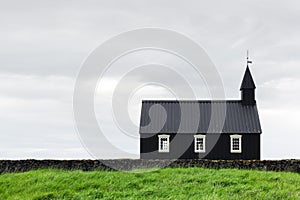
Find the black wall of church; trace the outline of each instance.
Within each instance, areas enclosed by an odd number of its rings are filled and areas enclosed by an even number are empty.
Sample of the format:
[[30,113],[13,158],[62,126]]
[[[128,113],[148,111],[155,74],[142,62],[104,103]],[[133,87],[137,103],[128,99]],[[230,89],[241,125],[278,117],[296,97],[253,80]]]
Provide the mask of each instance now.
[[140,138],[140,158],[143,159],[193,159],[197,158],[210,159],[219,159],[230,160],[241,159],[250,160],[254,159],[259,160],[260,158],[260,134],[242,134],[242,153],[230,153],[230,134],[210,134],[206,135],[206,153],[194,153],[194,134],[188,134],[186,133],[182,134],[170,134],[170,148],[168,153],[164,153],[158,152],[158,134],[154,135],[148,134],[142,134],[143,137]]

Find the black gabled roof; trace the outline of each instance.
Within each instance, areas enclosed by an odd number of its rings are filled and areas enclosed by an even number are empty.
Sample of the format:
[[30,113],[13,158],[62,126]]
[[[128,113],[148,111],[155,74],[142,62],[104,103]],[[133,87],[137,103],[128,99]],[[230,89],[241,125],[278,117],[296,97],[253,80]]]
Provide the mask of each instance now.
[[[219,129],[223,133],[252,133],[261,134],[261,129],[260,122],[256,105],[242,105],[241,100],[217,101],[188,101],[166,100],[147,100],[142,102],[141,118],[140,123],[140,134],[147,133],[195,133],[194,129],[199,133],[207,133],[210,125],[209,133],[220,132]],[[181,105],[187,113],[181,123],[181,130],[178,132],[181,116]],[[214,106],[215,119],[210,121],[212,114],[212,106]],[[221,122],[222,116],[225,116],[224,127],[221,126]],[[226,108],[226,114],[222,113],[220,108]],[[200,119],[197,124],[195,121],[200,114]],[[152,118],[151,124],[149,113],[151,113]],[[162,123],[165,115],[166,122]],[[149,111],[151,107],[151,112]]]
[[242,82],[240,89],[240,90],[247,89],[255,89],[256,87],[251,74],[250,71],[249,67],[247,66]]

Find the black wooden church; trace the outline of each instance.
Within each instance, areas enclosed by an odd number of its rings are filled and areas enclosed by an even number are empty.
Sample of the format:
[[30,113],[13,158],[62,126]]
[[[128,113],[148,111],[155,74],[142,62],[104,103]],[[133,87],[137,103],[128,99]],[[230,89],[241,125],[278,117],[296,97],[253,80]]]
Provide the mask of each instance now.
[[[146,100],[142,101],[141,117],[140,122],[140,159],[193,159],[197,158],[212,159],[260,159],[260,134],[262,133],[255,97],[255,91],[256,87],[249,69],[248,64],[240,87],[241,95],[241,100],[222,100],[212,101],[192,100],[188,101],[166,100]],[[212,120],[212,107],[218,110],[218,106],[226,109],[225,115],[219,114],[217,110]],[[181,108],[183,107],[190,112],[181,119]],[[195,117],[198,117],[198,123],[191,123]],[[223,125],[220,129],[220,122],[223,118]],[[195,113],[196,109],[200,112]],[[164,118],[164,112],[166,117]]]

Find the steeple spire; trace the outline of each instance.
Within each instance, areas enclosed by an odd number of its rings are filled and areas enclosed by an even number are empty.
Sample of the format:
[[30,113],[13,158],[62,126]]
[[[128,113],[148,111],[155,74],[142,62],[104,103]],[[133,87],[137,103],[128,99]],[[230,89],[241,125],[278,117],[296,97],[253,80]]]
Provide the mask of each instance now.
[[246,69],[242,82],[240,89],[240,90],[247,89],[255,89],[256,87],[250,71],[249,66],[247,66]]
[[250,70],[248,64],[252,64],[252,61],[249,60],[249,54],[247,49],[247,65],[246,69],[242,82],[240,89],[241,91],[241,99],[243,104],[246,105],[254,105],[255,103],[255,93],[254,91],[256,88],[254,81],[250,72]]
[[249,50],[247,50],[247,58],[246,56],[247,65],[245,73],[243,79],[240,89],[240,90],[247,89],[255,89],[256,87],[252,77],[251,72],[250,74],[249,64],[252,64],[252,61],[249,60]]

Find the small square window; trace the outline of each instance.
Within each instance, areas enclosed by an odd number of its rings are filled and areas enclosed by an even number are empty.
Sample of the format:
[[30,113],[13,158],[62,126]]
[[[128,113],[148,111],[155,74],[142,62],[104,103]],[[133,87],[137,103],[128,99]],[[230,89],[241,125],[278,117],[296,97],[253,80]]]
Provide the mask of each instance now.
[[241,153],[242,151],[242,143],[241,145],[242,141],[242,136],[240,135],[231,135],[230,138],[230,149],[231,153]]
[[195,138],[194,143],[194,151],[197,153],[201,152],[205,152],[205,135],[195,135],[194,138]]
[[169,152],[169,135],[160,135],[158,136],[159,138],[158,144],[159,148],[158,147],[159,152]]

